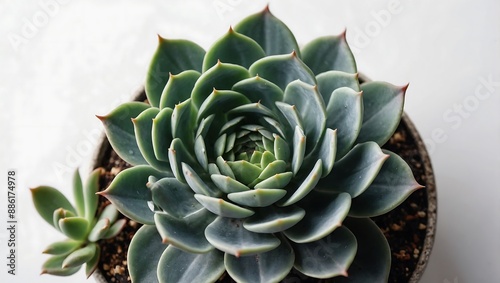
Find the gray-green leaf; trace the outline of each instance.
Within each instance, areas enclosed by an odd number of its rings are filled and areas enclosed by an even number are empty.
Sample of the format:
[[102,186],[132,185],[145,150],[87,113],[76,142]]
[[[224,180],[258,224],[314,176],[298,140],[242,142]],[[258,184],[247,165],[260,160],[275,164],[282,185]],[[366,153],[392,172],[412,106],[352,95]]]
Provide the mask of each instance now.
[[187,40],[170,40],[159,37],[159,43],[156,51],[150,64],[147,76],[146,78],[145,89],[148,99],[152,106],[158,107],[160,103],[160,98],[162,94],[163,90],[169,79],[169,75],[171,74],[175,75],[186,70],[195,70],[201,72],[203,59],[205,52],[199,45]]
[[259,44],[252,39],[244,35],[237,32],[236,33],[231,27],[228,32],[224,36],[214,43],[206,53],[203,64],[203,71],[206,71],[214,65],[220,60],[222,62],[236,64],[248,68],[252,63],[266,55],[264,51]]
[[404,201],[414,191],[424,187],[417,183],[410,168],[403,159],[396,154],[392,152],[384,150],[384,153],[391,155],[384,164],[379,173],[368,188],[360,195],[353,199],[352,207],[348,215],[356,217],[372,217],[380,215],[392,210]]
[[336,228],[341,226],[344,219],[349,211],[351,203],[351,198],[349,194],[345,193],[336,194],[336,193],[312,191],[305,199],[298,204],[302,208],[306,211],[305,217],[296,225],[285,231],[284,234],[291,240],[297,243],[306,243],[318,240],[333,232]]
[[[223,255],[220,251],[214,249],[207,253],[197,254],[185,252],[170,245],[163,253],[158,264],[158,277],[160,283],[168,283],[172,282],[181,283],[197,283],[214,282],[221,277],[225,270],[224,264]],[[147,281],[148,283],[155,281]]]
[[257,283],[279,282],[286,277],[292,268],[295,258],[293,250],[287,241],[282,241],[280,246],[268,252],[258,254],[249,256],[236,257],[226,253],[224,257],[224,262],[229,275],[238,282]]
[[360,131],[362,124],[363,114],[362,93],[346,87],[342,87],[333,91],[326,109],[327,117],[326,128],[337,129],[337,153],[336,158],[339,159],[343,157],[352,147]]
[[143,165],[126,169],[118,174],[107,189],[99,193],[111,201],[121,213],[137,222],[144,224],[155,224],[153,219],[154,213],[147,203],[152,201],[151,190],[147,187],[148,177],[153,176],[159,179],[163,177],[172,177],[149,166]]
[[283,90],[284,90],[289,83],[296,80],[300,80],[311,85],[316,85],[316,80],[313,73],[305,63],[299,58],[295,52],[283,55],[274,55],[263,58],[255,62],[249,69],[251,75],[254,76],[258,75],[259,76],[274,83]]
[[158,283],[157,268],[160,258],[167,246],[161,242],[162,240],[155,226],[151,225],[144,225],[139,229],[131,240],[127,255],[128,267],[131,279],[135,283]]
[[265,51],[267,56],[271,55],[284,54],[294,51],[298,53],[299,51],[299,47],[293,34],[284,23],[272,14],[267,7],[261,12],[250,16],[241,21],[235,28],[236,31],[245,35],[255,40]]
[[147,162],[142,155],[137,144],[135,136],[134,127],[131,119],[136,117],[143,111],[150,107],[148,104],[140,102],[127,102],[119,106],[106,116],[97,116],[103,124],[106,132],[106,135],[112,147],[121,158],[132,165],[136,165],[147,164]]
[[335,70],[350,73],[356,73],[357,71],[355,59],[346,41],[345,33],[338,36],[327,36],[318,38],[307,44],[302,50],[302,56],[303,60],[311,69],[316,75],[327,71]]
[[48,223],[57,229],[53,222],[54,218],[54,211],[61,208],[71,211],[74,215],[76,212],[73,206],[63,194],[55,188],[46,186],[41,186],[31,189],[32,198],[35,207],[40,216]]
[[261,234],[248,231],[243,226],[242,220],[225,218],[226,217],[219,217],[209,225],[205,231],[205,237],[210,243],[218,249],[237,257],[257,254],[272,250],[280,245],[280,240],[271,234]]
[[[294,267],[302,273],[308,276],[316,278],[328,278],[336,276],[347,276],[347,271],[353,260],[356,254],[358,245],[354,234],[345,227],[341,226],[325,237],[319,240],[313,242],[302,244],[298,244],[292,243],[296,255]],[[382,282],[368,280],[367,282]]]
[[360,85],[363,92],[363,105],[364,109],[362,126],[356,142],[359,143],[366,141],[375,141],[381,146],[386,143],[395,131],[400,121],[401,115],[403,114],[404,98],[407,86],[399,87],[393,85],[385,82],[370,82]]
[[391,253],[390,248],[384,235],[373,221],[368,218],[357,219],[348,217],[343,224],[355,235],[358,246],[358,251],[353,261],[348,270],[349,277],[338,277],[336,282],[347,283],[384,282],[388,282],[391,263]]
[[157,212],[154,217],[155,223],[164,243],[167,243],[188,252],[195,253],[205,253],[213,249],[213,247],[207,240],[204,235],[205,228],[217,217],[206,209],[201,209],[183,218],[176,218],[165,213]]
[[374,180],[383,164],[388,159],[389,155],[383,153],[379,146],[373,142],[367,142],[357,145],[341,159],[334,164],[331,174],[320,180],[317,187],[323,190],[337,192],[347,192],[354,198],[361,194],[371,183]]

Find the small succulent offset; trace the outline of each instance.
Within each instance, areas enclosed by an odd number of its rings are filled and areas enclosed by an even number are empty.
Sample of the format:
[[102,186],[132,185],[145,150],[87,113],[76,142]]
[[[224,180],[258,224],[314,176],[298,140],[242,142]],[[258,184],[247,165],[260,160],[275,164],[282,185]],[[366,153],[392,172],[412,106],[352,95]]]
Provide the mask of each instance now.
[[98,168],[92,172],[84,187],[78,170],[74,173],[73,187],[76,209],[59,190],[48,186],[41,186],[31,189],[34,205],[40,216],[57,230],[63,233],[68,239],[52,243],[43,252],[52,255],[42,266],[42,274],[49,274],[61,276],[68,276],[77,272],[86,263],[86,274],[88,278],[95,270],[100,256],[100,249],[96,242],[101,239],[106,239],[116,236],[125,225],[126,219],[117,220],[118,210],[111,204],[106,206],[100,214],[96,216],[98,205],[98,197],[99,179],[102,169]]
[[102,195],[109,199],[123,214],[144,225],[133,238],[128,253],[128,264],[132,282],[210,282],[218,280],[225,271],[237,282],[276,282],[285,278],[292,268],[309,277],[320,278],[338,277],[339,282],[387,282],[390,265],[390,252],[386,239],[370,218],[390,211],[421,186],[416,182],[408,165],[396,154],[380,148],[393,134],[400,121],[407,86],[399,87],[383,82],[359,83],[355,61],[343,35],[318,38],[300,49],[290,29],[267,9],[250,16],[231,29],[207,51],[190,41],[161,39],[151,64],[145,87],[148,103],[132,102],[122,104],[108,115],[100,117],[111,145],[122,158],[134,166],[119,173]]

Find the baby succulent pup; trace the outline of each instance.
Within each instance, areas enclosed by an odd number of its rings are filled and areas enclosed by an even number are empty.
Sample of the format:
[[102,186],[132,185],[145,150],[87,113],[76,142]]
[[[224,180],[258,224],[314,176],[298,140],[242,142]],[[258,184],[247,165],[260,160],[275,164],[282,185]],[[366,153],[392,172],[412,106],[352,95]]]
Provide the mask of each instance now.
[[52,255],[42,266],[42,274],[48,274],[66,276],[74,274],[85,264],[87,278],[93,273],[97,266],[100,255],[100,249],[96,241],[116,236],[125,225],[126,219],[117,220],[118,212],[113,204],[107,205],[100,214],[96,215],[98,207],[98,197],[99,179],[102,169],[98,168],[91,173],[84,187],[79,172],[75,171],[73,183],[74,205],[58,190],[48,186],[41,186],[31,189],[32,196],[35,207],[41,217],[48,223],[68,238],[51,244],[42,252]]

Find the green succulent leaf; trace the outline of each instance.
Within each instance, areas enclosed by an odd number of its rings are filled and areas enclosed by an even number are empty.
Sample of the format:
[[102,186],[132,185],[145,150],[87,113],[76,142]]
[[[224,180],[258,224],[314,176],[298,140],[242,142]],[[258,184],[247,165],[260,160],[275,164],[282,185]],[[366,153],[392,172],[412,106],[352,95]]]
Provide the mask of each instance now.
[[230,177],[218,174],[213,174],[212,173],[211,178],[215,185],[222,191],[227,194],[246,191],[250,190],[250,188],[243,184]]
[[[292,243],[296,255],[294,267],[302,273],[308,276],[316,278],[328,278],[338,276],[347,276],[347,271],[353,260],[357,252],[358,248],[357,241],[355,235],[345,227],[341,226],[325,237],[319,240],[313,242],[301,244]],[[368,280],[364,282],[383,282],[381,281],[374,281]]]
[[302,199],[308,195],[316,186],[320,179],[322,175],[322,160],[318,159],[315,165],[311,171],[304,180],[298,187],[296,190],[288,191],[292,193],[290,197],[287,198],[284,202],[279,205],[284,206],[288,206],[294,204]]
[[346,192],[350,194],[353,199],[365,191],[375,178],[379,172],[382,166],[389,156],[389,155],[383,153],[379,146],[373,142],[365,142],[367,143],[358,144],[341,159],[335,163],[331,174],[320,180],[318,187],[322,190],[336,192]]
[[[170,169],[168,162],[158,160],[156,157],[155,150],[153,146],[153,138],[152,134],[153,126],[153,119],[157,116],[160,111],[158,108],[150,108],[145,110],[134,119],[132,121],[134,125],[135,137],[140,150],[141,150],[142,155],[147,162],[156,169],[162,171],[169,171]],[[166,148],[162,149],[166,151]]]
[[213,246],[222,251],[238,257],[243,256],[253,255],[269,251],[279,246],[281,241],[272,234],[263,234],[251,232],[247,230],[243,227],[243,220],[233,219],[222,217],[217,217],[215,221],[208,225],[205,231],[205,237]]
[[292,165],[293,174],[296,175],[299,171],[301,169],[302,163],[303,162],[306,149],[306,146],[307,138],[302,130],[299,126],[296,126],[295,129],[293,138],[293,142]]
[[343,221],[348,214],[351,204],[351,198],[349,194],[345,193],[336,194],[336,193],[312,191],[305,199],[298,204],[302,208],[307,212],[304,218],[296,225],[285,231],[284,234],[291,240],[297,243],[307,243],[320,240],[331,233],[337,228],[341,226]]
[[69,276],[74,274],[78,272],[81,267],[81,265],[75,267],[71,267],[63,268],[62,266],[64,261],[67,256],[68,255],[55,255],[46,260],[43,265],[41,274],[47,274],[59,276]]
[[318,84],[318,89],[323,98],[325,105],[328,105],[332,94],[335,90],[339,88],[346,87],[352,89],[357,92],[361,91],[358,79],[358,74],[352,74],[339,71],[328,71],[315,76]]
[[127,222],[127,220],[125,219],[120,219],[111,225],[111,226],[103,236],[102,239],[108,239],[113,238],[119,234],[125,226],[125,225]]
[[200,165],[204,170],[204,171],[208,171],[208,159],[206,145],[204,139],[202,135],[200,135],[196,138],[195,143],[195,148],[194,146],[195,155]]
[[[274,156],[274,145],[273,141],[268,139],[264,136],[260,136],[262,141],[262,146],[265,150],[271,152]],[[258,144],[258,141],[255,143]]]
[[258,178],[263,180],[273,176],[273,175],[286,172],[287,166],[287,165],[285,161],[281,160],[275,160],[267,165],[262,171],[258,177]]
[[230,200],[236,203],[244,206],[255,207],[265,207],[270,205],[274,203],[283,198],[286,194],[286,190],[278,189],[254,189],[252,190],[237,192],[230,193],[227,195]]
[[238,282],[258,283],[279,282],[285,278],[292,268],[295,258],[293,250],[287,241],[282,241],[281,245],[270,251],[250,256],[236,257],[226,253],[224,257],[224,262],[229,275]]
[[196,137],[202,136],[203,138],[207,137],[208,132],[216,115],[214,114],[212,114],[202,119],[198,126]]
[[268,207],[256,210],[255,214],[244,220],[243,224],[244,228],[252,232],[259,233],[275,233],[283,231],[288,229],[296,224],[301,220],[302,220],[306,213],[302,208],[295,206],[289,206],[285,208],[277,208],[273,206]]
[[40,216],[48,223],[53,226],[57,229],[53,222],[54,218],[54,211],[60,208],[70,211],[74,214],[76,214],[76,211],[72,205],[68,200],[61,192],[56,189],[52,187],[46,186],[42,186],[31,189],[32,198],[35,207]]
[[89,226],[89,222],[85,218],[79,217],[67,217],[59,220],[59,226],[61,231],[67,236],[72,239],[77,241],[84,240],[88,233]]
[[89,242],[95,242],[102,238],[106,234],[110,227],[111,223],[109,219],[105,218],[98,221],[97,222],[92,229],[89,234],[87,238]]
[[152,198],[150,190],[147,186],[149,176],[153,176],[159,179],[163,177],[173,177],[170,175],[159,171],[149,166],[142,165],[126,169],[118,174],[107,189],[99,194],[104,196],[111,201],[122,214],[135,221],[144,224],[154,224],[154,213],[149,206],[148,203],[152,201]]
[[222,134],[215,142],[214,147],[214,151],[216,157],[221,156],[224,154],[226,145],[227,134]]
[[176,137],[172,142],[169,149],[169,159],[171,168],[174,175],[178,180],[182,182],[186,182],[182,169],[182,163],[186,163],[192,167],[194,167],[195,171],[201,172],[202,171],[195,158],[192,154],[186,147],[182,140]]
[[201,209],[183,218],[177,218],[165,213],[157,212],[154,217],[156,226],[160,235],[162,238],[163,243],[167,243],[188,252],[195,253],[205,253],[213,249],[212,245],[207,240],[203,234],[205,229],[217,216],[205,209]]
[[117,209],[116,208],[113,204],[108,204],[99,215],[97,221],[99,221],[103,219],[108,219],[111,223],[115,222],[119,214]]
[[265,52],[259,44],[252,39],[244,35],[237,32],[235,32],[231,27],[228,32],[223,37],[213,44],[211,48],[206,53],[203,64],[203,72],[214,66],[219,61],[235,64],[248,68],[252,63],[261,58],[266,56]]
[[283,172],[285,173],[280,173],[273,176],[258,183],[253,187],[256,189],[261,189],[259,188],[268,189],[281,189],[288,185],[293,176],[293,172]]
[[199,194],[195,194],[194,196],[199,203],[200,203],[207,209],[213,213],[223,217],[236,218],[234,219],[244,218],[248,217],[254,214],[254,211],[236,205],[219,198],[214,198]]
[[168,162],[168,149],[170,145],[173,138],[172,133],[172,127],[171,129],[173,109],[169,108],[164,108],[153,118],[152,123],[151,133],[152,145],[154,154],[154,158],[158,160],[154,162],[163,161]]
[[318,152],[318,156],[322,162],[322,177],[329,175],[334,165],[336,153],[337,153],[337,130],[333,130],[329,128],[327,128],[323,137],[319,145]]
[[384,153],[391,155],[381,168],[378,175],[367,189],[360,195],[353,200],[352,207],[348,215],[358,217],[372,217],[380,215],[392,210],[404,201],[414,191],[423,187],[414,179],[412,171],[406,162],[396,154],[392,152],[384,150]]
[[283,92],[278,86],[271,82],[258,76],[257,76],[242,80],[236,83],[231,89],[235,91],[244,94],[251,102],[255,103],[259,102],[266,107],[272,110],[275,109],[275,101],[283,101]]
[[[274,137],[274,151],[276,158],[277,159],[282,161],[286,163],[290,161],[290,157],[291,155],[290,151],[290,147],[286,141],[280,136],[275,134]],[[274,169],[272,170],[274,170],[278,169],[273,167]],[[267,169],[267,165],[265,168]]]
[[324,72],[333,70],[346,72],[349,73],[356,73],[357,71],[355,59],[346,41],[345,33],[338,36],[327,36],[318,38],[307,44],[302,50],[302,56],[303,60],[311,69],[316,75]]
[[327,117],[326,128],[337,129],[338,133],[337,148],[337,159],[342,158],[353,146],[360,131],[362,123],[363,115],[362,93],[346,87],[342,87],[333,91],[331,98],[326,109]]
[[[221,252],[215,249],[209,252],[201,254],[197,254],[191,253],[178,249],[173,246],[169,246],[163,253],[158,264],[158,277],[160,283],[178,282],[179,283],[194,283],[215,282],[221,277],[225,270],[223,256]],[[150,283],[155,281],[146,281]]]
[[366,141],[375,141],[381,146],[386,143],[393,134],[399,124],[402,113],[403,115],[404,98],[407,86],[399,87],[383,82],[369,82],[361,85],[363,93],[363,105],[364,109],[362,126],[356,141],[358,143]]
[[358,246],[358,250],[354,259],[348,270],[349,276],[338,278],[338,282],[353,283],[376,282],[387,282],[389,275],[391,263],[391,253],[390,248],[385,237],[376,224],[369,218],[358,219],[348,217],[344,224],[356,237]]
[[227,163],[231,169],[235,176],[236,180],[244,184],[249,184],[254,180],[260,175],[262,171],[260,167],[253,164],[247,161],[243,160],[238,160],[240,161],[228,161]]
[[192,101],[194,106],[199,109],[208,96],[212,93],[214,89],[221,90],[231,90],[234,84],[250,77],[249,73],[247,69],[238,65],[220,62],[202,74],[196,83],[191,94]]
[[67,240],[55,242],[46,247],[43,253],[47,254],[56,255],[66,255],[78,248],[81,244],[81,242],[79,241],[71,240],[69,239]]
[[255,62],[250,66],[249,71],[252,76],[256,76],[257,75],[276,84],[280,89],[285,90],[286,86],[293,81],[298,80],[311,85],[316,85],[316,81],[315,76],[306,64],[297,56],[296,52],[291,52],[293,53],[282,55],[276,55],[265,57]]
[[205,55],[204,49],[192,42],[187,40],[170,40],[159,37],[159,43],[156,51],[150,64],[146,79],[145,88],[148,100],[153,107],[158,107],[160,103],[160,99],[165,86],[169,80],[170,74],[176,75],[186,70],[195,70],[201,72],[203,59]]
[[307,84],[301,81],[293,81],[287,85],[284,94],[284,102],[290,105],[294,105],[296,108],[302,122],[303,129],[307,139],[306,153],[312,151],[319,141],[325,129],[326,121],[325,105],[324,104],[322,98],[317,89],[317,87]]
[[232,109],[237,107],[243,105],[250,103],[250,101],[244,95],[234,91],[228,90],[214,90],[205,100],[200,107],[197,120],[199,121],[203,118],[215,113],[220,113],[220,109]]
[[84,189],[85,214],[86,220],[87,218],[88,223],[92,223],[96,217],[96,213],[98,206],[98,197],[97,193],[99,189],[99,182],[101,174],[103,174],[104,170],[103,168],[98,168],[93,170],[87,179]]
[[79,172],[77,168],[74,173],[73,182],[73,193],[75,201],[77,215],[82,216],[86,215],[85,214],[85,207],[84,192],[83,183]]
[[172,114],[171,121],[172,137],[182,140],[185,146],[192,149],[194,142],[194,129],[196,122],[196,118],[197,112],[192,106],[192,101],[193,100],[189,99],[175,106]]
[[[274,113],[268,108],[260,103],[261,102],[257,102],[255,103],[251,103],[245,104],[241,106],[236,107],[228,111],[227,115],[232,118],[233,117],[239,117],[240,121],[244,119],[244,118],[255,117],[260,117],[265,116],[270,117],[274,117]],[[268,138],[272,138],[272,134],[271,136],[268,136]]]
[[[297,109],[294,105],[290,105],[282,102],[278,100],[275,104],[283,116],[283,121],[284,123],[288,122],[289,127],[285,127],[285,135],[287,140],[292,140],[294,135],[297,134],[295,129],[298,128],[302,131],[302,135],[304,135],[303,132],[304,127],[303,126],[302,121],[299,114]],[[305,149],[305,144],[304,145],[304,151]],[[305,143],[305,139],[304,142]]]
[[285,24],[271,13],[267,7],[261,12],[250,16],[241,21],[235,28],[236,31],[245,35],[255,40],[264,50],[268,56],[271,55],[284,54],[292,52],[292,51],[299,52],[299,47],[293,34]]
[[196,82],[202,74],[194,70],[186,70],[176,75],[169,74],[171,75],[163,90],[160,101],[159,108],[163,110],[165,108],[169,108],[173,109],[176,105],[190,98],[191,92]]
[[148,104],[140,102],[127,102],[119,106],[106,116],[97,116],[103,124],[106,132],[106,135],[112,147],[121,158],[132,165],[136,165],[147,164],[147,162],[142,155],[136,141],[133,123],[132,123],[131,119],[137,117],[142,112],[150,107]]
[[190,214],[203,208],[194,198],[194,194],[190,187],[174,178],[163,178],[153,184],[151,188],[153,202],[161,208],[165,212],[174,217],[181,218],[185,217]]
[[136,283],[158,283],[157,270],[159,263],[159,261],[167,245],[163,244],[161,237],[154,225],[143,225],[135,234],[130,243],[127,255],[128,268],[130,275],[132,281]]
[[209,180],[203,180],[190,166],[183,162],[182,165],[183,173],[187,183],[192,190],[196,193],[215,197],[220,195],[220,191],[217,190],[211,183],[207,182]]
[[100,252],[101,250],[99,246],[100,245],[96,245],[96,250],[93,257],[89,260],[86,263],[86,269],[85,267],[86,275],[87,279],[92,275],[97,268],[99,262],[100,256]]
[[[263,157],[263,153],[259,151],[254,151],[251,156],[249,162],[253,164],[261,164],[262,157]],[[266,163],[266,165],[264,167],[268,165]],[[262,165],[261,166],[261,168],[263,168]],[[272,157],[272,154],[271,155]]]
[[221,174],[232,178],[235,179],[235,176],[231,168],[228,164],[229,163],[222,158],[224,157],[218,156],[216,160],[216,164],[219,171],[217,174]]
[[[233,133],[235,130],[236,126],[237,126],[246,118],[243,116],[238,116],[240,117],[233,118],[231,119],[223,125],[219,132],[219,136],[220,135],[224,133]],[[235,109],[228,111],[228,114],[229,114]],[[216,115],[215,114],[213,114],[208,117],[212,117]],[[233,115],[227,115],[230,116],[234,116],[234,113]],[[239,113],[236,113],[236,115],[239,115]],[[241,106],[244,107],[245,105]]]
[[84,247],[77,250],[68,255],[64,260],[62,264],[63,269],[64,268],[69,268],[79,266],[89,261],[94,257],[97,250],[97,244],[93,243],[90,243]]
[[71,217],[75,216],[74,214],[68,211],[61,208],[59,209],[54,210],[53,215],[53,225],[56,229],[60,231],[59,222],[59,220],[64,218],[67,217]]

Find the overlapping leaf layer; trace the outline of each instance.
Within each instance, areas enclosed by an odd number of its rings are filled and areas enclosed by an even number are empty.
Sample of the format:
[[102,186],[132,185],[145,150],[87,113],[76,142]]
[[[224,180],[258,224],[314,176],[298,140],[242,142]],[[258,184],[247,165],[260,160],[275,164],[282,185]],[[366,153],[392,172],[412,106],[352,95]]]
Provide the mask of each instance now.
[[[308,276],[319,278],[346,276],[352,263],[357,263],[356,269],[368,269],[380,278],[387,278],[390,263],[389,250],[385,239],[369,218],[389,211],[419,188],[407,164],[397,155],[379,148],[391,137],[399,122],[403,109],[405,88],[382,82],[359,83],[354,59],[343,35],[319,38],[300,50],[292,32],[266,9],[245,19],[222,37],[206,52],[190,41],[161,39],[150,67],[146,84],[148,103],[125,103],[101,119],[112,146],[123,159],[135,166],[120,173],[104,194],[127,216],[145,225],[135,236],[128,255],[132,280],[137,282],[202,282],[217,280],[225,270],[238,282],[278,282],[294,268]],[[373,271],[365,265],[373,261],[382,262],[379,270]],[[145,250],[149,252],[154,263],[143,259]],[[353,282],[365,282],[366,276],[361,273]],[[371,251],[358,251],[360,247]]]

